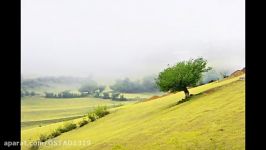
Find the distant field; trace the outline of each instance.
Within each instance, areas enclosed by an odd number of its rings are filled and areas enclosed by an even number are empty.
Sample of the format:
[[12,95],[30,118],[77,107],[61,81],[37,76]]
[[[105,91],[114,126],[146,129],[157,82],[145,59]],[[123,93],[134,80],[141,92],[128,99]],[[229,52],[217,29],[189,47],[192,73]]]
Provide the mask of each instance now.
[[64,98],[66,99],[47,98],[36,96],[32,97],[26,97],[22,98],[21,103],[21,121],[22,121],[21,125],[23,129],[30,126],[42,125],[70,119],[76,118],[88,113],[90,111],[95,107],[100,105],[100,106],[104,105],[110,107],[114,107],[119,105],[122,104],[132,103],[132,101],[130,102],[125,102],[106,100],[88,97],[82,98]]

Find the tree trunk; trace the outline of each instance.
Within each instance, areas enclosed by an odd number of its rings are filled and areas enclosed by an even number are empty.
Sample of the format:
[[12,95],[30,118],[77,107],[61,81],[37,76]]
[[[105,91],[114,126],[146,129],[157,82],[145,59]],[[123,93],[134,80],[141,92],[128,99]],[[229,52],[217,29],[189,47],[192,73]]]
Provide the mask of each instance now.
[[188,89],[185,87],[183,91],[184,91],[185,95],[185,99],[189,97],[190,95]]

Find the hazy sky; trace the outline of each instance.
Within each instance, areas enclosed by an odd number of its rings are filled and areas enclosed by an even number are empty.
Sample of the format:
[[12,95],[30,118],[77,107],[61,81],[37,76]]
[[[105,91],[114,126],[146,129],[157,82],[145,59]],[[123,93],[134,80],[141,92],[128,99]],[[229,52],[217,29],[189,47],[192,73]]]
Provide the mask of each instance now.
[[224,69],[232,71],[244,67],[245,63],[245,0],[22,0],[21,25],[22,34],[21,39],[22,74],[25,76],[30,75],[48,75],[85,76],[92,75],[94,79],[109,80],[125,77],[139,78],[145,75],[156,74],[169,64],[173,64],[177,61],[200,56],[206,58],[211,66],[219,70]]

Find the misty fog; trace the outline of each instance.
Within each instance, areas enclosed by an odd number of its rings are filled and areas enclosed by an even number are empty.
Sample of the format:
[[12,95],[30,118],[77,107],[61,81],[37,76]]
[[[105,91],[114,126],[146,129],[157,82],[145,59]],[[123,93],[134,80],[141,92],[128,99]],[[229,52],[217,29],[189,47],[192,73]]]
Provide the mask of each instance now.
[[214,68],[217,72],[225,71],[232,72],[245,66],[245,1],[241,0],[188,0],[184,1],[178,0],[170,0],[166,1],[158,0],[137,0],[133,1],[125,0],[115,0],[111,1],[105,0],[99,1],[77,0],[21,0],[21,73],[24,78],[44,76],[62,76],[91,77],[100,82],[108,83],[120,78],[128,77],[134,79],[139,79],[151,75],[156,75],[165,68],[169,64],[173,64],[178,61],[201,56],[208,60],[210,66]]

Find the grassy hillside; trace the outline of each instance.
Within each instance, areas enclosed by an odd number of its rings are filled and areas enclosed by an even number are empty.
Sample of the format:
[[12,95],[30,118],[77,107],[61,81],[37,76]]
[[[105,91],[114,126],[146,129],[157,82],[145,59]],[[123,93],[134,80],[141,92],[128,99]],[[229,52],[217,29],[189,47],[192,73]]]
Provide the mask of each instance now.
[[[245,81],[240,81],[238,77],[234,78],[212,83],[191,89],[190,92],[197,95],[193,96],[190,101],[177,105],[176,102],[184,97],[183,91],[154,100],[123,106],[110,114],[100,119],[81,128],[76,129],[69,132],[65,133],[54,139],[55,142],[73,140],[73,141],[82,140],[87,140],[91,142],[91,145],[65,146],[48,145],[39,147],[42,149],[60,149],[64,150],[69,149],[105,149],[109,150],[116,149],[127,149],[131,150],[140,149],[154,149],[165,149],[169,150],[184,149],[244,149],[245,145]],[[41,133],[48,132],[59,124],[53,124],[46,126],[22,131],[22,140],[32,141],[36,140]]]

